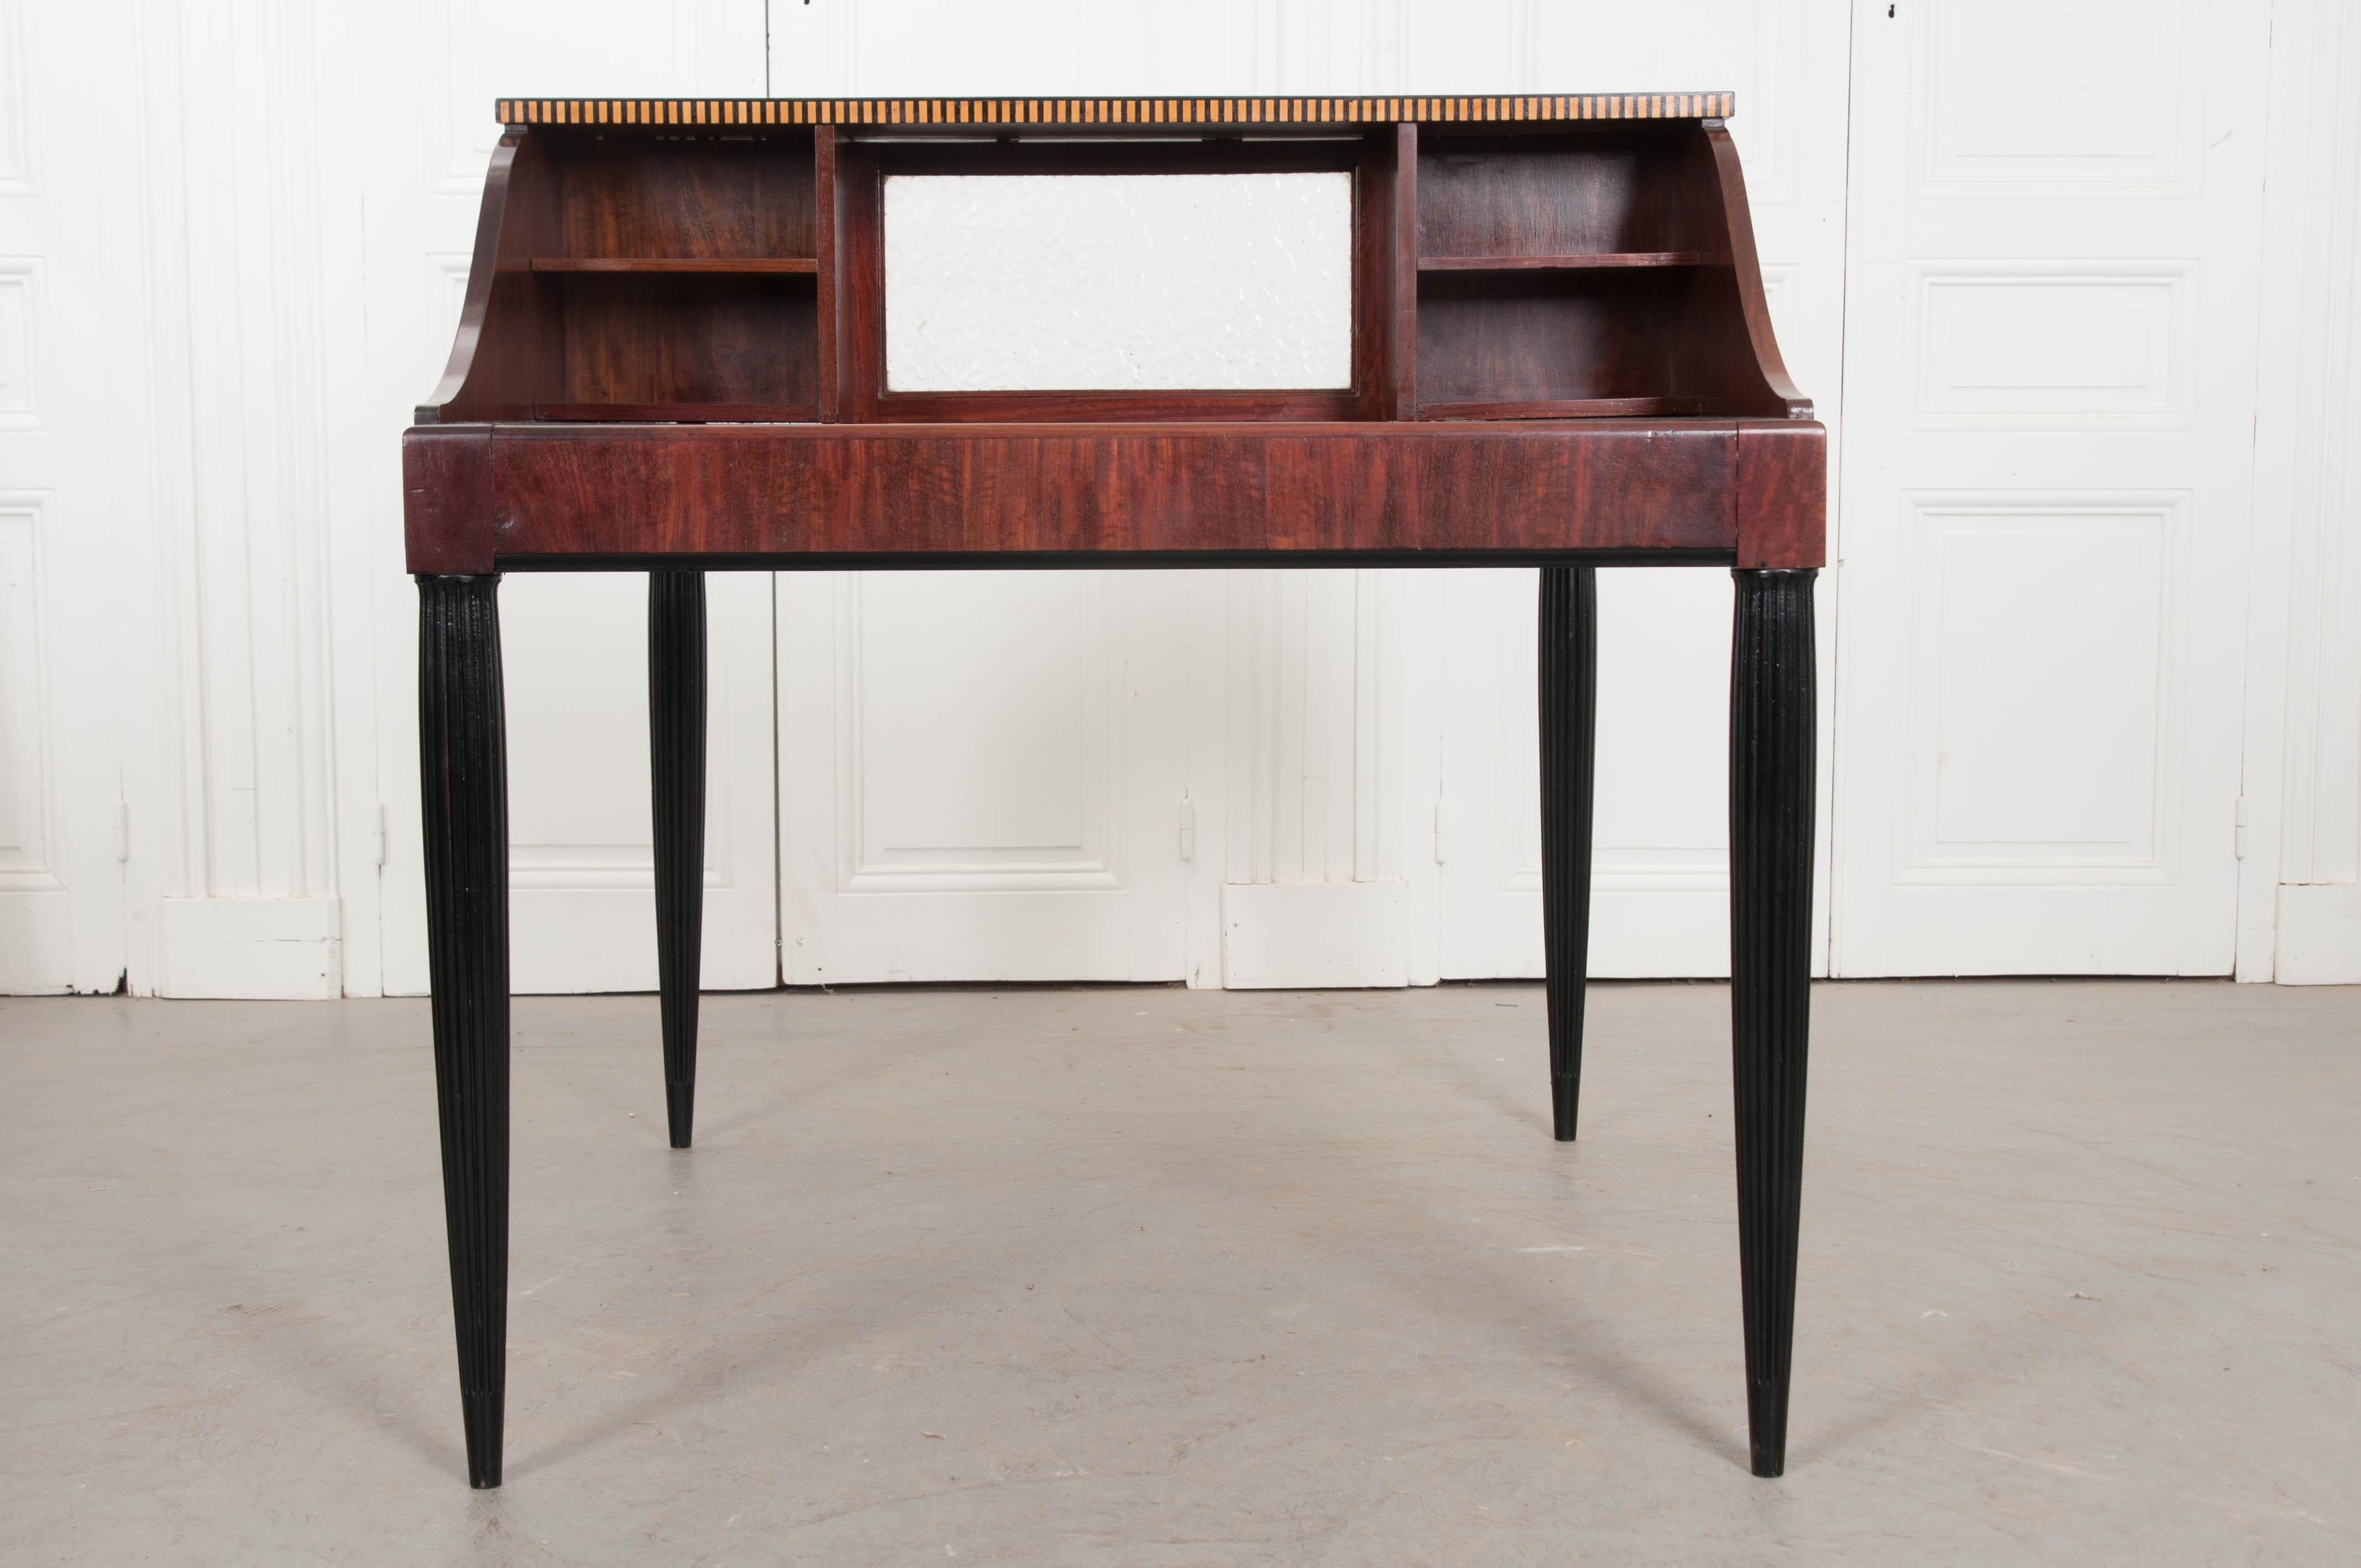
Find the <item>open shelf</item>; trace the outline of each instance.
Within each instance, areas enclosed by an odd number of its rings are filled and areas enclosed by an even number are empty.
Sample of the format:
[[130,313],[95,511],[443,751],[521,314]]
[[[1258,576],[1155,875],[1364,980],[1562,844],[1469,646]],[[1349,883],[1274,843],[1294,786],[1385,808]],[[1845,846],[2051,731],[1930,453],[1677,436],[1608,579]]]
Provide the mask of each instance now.
[[1421,417],[1434,419],[1499,420],[1628,417],[1632,418],[1696,415],[1712,411],[1707,400],[1693,397],[1638,396],[1625,397],[1491,401],[1477,400],[1430,402],[1421,405]]
[[1420,272],[1483,272],[1579,271],[1609,269],[1688,268],[1726,263],[1729,258],[1699,251],[1628,251],[1576,254],[1513,256],[1429,256],[1419,258]]
[[1485,420],[1707,416],[1727,407],[1694,350],[1697,314],[1723,286],[1730,267],[1730,242],[1696,145],[1651,126],[1604,126],[1570,138],[1488,132],[1421,134],[1416,175],[1416,410],[1421,418]]
[[530,409],[533,419],[543,421],[585,421],[612,422],[791,422],[817,421],[818,411],[816,403],[698,403],[665,401],[662,402],[583,402],[536,404]]
[[535,236],[522,269],[556,329],[555,376],[530,402],[536,420],[645,422],[796,421],[817,419],[818,354],[816,180],[811,133],[798,130],[734,140],[569,139],[554,144],[558,198],[555,220]]
[[527,269],[534,273],[675,274],[694,274],[730,276],[816,274],[817,258],[786,257],[535,257],[528,259]]
[[1703,273],[1697,269],[1630,268],[1579,270],[1448,271],[1421,275],[1417,315],[1421,416],[1472,418],[1583,417],[1708,411],[1695,405],[1699,388],[1684,383],[1671,348],[1691,290]]

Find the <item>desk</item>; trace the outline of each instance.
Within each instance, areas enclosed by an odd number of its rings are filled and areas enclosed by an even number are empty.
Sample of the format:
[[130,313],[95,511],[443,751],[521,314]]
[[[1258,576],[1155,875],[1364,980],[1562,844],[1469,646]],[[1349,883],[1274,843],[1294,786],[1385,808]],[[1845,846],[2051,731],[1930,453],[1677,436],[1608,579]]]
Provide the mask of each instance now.
[[[1735,580],[1730,760],[1733,1071],[1743,1318],[1753,1472],[1784,1470],[1802,1156],[1814,828],[1814,573],[1823,559],[1826,434],[1787,378],[1772,334],[1724,93],[1449,98],[503,101],[460,330],[446,378],[403,439],[408,562],[421,589],[420,715],[434,1052],[462,1402],[471,1484],[500,1482],[509,1182],[508,848],[498,584],[504,572],[643,567],[650,573],[650,695],[663,1058],[672,1145],[690,1146],[694,1103],[706,744],[706,570],[1519,565],[1540,566],[1540,713],[1550,1080],[1557,1140],[1576,1139],[1587,938],[1599,564],[1726,566]],[[888,357],[886,181],[903,176],[1316,173],[1349,181],[1349,320],[1334,386],[1004,390],[897,385]]]

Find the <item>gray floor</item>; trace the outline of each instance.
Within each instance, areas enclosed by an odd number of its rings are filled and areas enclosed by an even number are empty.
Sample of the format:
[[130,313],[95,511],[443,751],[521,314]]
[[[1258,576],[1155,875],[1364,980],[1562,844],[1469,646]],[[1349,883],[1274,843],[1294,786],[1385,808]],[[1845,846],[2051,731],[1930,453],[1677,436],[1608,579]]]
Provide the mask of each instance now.
[[2361,1552],[2361,992],[2182,982],[1824,986],[1819,990],[1790,1475],[1770,1483],[1746,1474],[1722,989],[1598,987],[1582,1143],[1549,1140],[1537,988],[1249,995],[1155,990],[805,993],[708,998],[699,1148],[666,1150],[651,998],[520,1001],[507,1487],[473,1495],[462,1476],[423,1005],[1,1002],[0,1558],[11,1563],[2355,1563]]

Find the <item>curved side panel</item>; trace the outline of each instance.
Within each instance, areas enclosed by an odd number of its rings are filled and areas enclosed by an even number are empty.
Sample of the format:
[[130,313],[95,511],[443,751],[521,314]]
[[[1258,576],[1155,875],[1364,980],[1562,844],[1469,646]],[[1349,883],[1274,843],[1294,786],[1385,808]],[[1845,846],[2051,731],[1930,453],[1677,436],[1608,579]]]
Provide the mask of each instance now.
[[446,367],[428,403],[420,407],[417,417],[422,424],[461,396],[478,349],[489,306],[497,262],[499,232],[517,150],[522,137],[504,135],[491,156],[479,213],[478,225],[461,317]]
[[520,410],[534,400],[554,399],[562,372],[560,334],[551,330],[554,308],[526,264],[533,254],[559,252],[555,192],[545,150],[528,135],[511,133],[500,139],[488,170],[467,289],[450,360],[431,400],[415,412],[420,424],[489,418]]
[[1741,412],[1810,420],[1813,405],[1793,384],[1775,340],[1765,299],[1745,185],[1734,143],[1723,125],[1708,122],[1702,127],[1720,187],[1729,252],[1737,286],[1738,302],[1761,387],[1762,401],[1750,397]]

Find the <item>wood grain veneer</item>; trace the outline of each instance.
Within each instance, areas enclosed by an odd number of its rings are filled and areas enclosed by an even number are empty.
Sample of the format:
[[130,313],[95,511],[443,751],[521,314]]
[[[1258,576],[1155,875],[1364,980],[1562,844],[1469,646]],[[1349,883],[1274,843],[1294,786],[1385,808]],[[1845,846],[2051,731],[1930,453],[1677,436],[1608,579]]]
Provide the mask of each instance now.
[[[509,566],[609,565],[674,557],[782,565],[840,565],[851,560],[1026,555],[1039,564],[1208,565],[1246,558],[1532,561],[1571,551],[1631,560],[1659,553],[1730,560],[1739,542],[1739,426],[1731,421],[1599,421],[1541,423],[1069,425],[507,424],[413,431],[409,459],[415,517],[434,521],[412,543],[412,570],[467,574]],[[480,507],[489,526],[447,527],[447,521]]]

